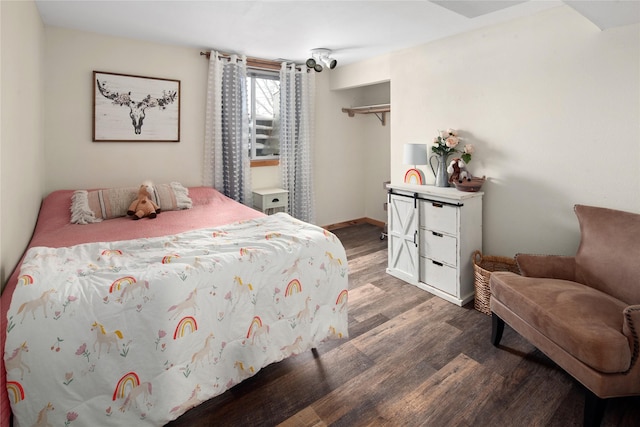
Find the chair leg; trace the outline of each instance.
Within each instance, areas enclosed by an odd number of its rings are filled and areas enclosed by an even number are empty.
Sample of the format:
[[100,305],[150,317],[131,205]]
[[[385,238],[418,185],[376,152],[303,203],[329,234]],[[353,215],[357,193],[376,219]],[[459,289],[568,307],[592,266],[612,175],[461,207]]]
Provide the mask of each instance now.
[[504,330],[505,322],[496,315],[496,314],[492,312],[492,334],[491,341],[493,345],[497,347],[501,341],[502,335]]
[[584,427],[599,427],[601,423],[606,405],[606,400],[599,397],[586,388],[585,390],[584,422],[583,423]]

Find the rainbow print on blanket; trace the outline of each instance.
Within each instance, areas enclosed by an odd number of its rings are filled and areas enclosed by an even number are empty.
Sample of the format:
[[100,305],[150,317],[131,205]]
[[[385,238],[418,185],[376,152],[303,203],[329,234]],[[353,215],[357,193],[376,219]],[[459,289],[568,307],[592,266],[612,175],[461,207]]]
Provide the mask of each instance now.
[[319,346],[324,340],[347,338],[348,265],[345,251],[335,234],[280,213],[215,228],[195,230],[169,236],[122,241],[89,243],[63,248],[33,247],[25,256],[8,314],[15,324],[8,330],[5,350],[8,394],[17,425],[32,426],[45,419],[48,424],[78,426],[163,426],[192,407],[223,392],[273,362]]

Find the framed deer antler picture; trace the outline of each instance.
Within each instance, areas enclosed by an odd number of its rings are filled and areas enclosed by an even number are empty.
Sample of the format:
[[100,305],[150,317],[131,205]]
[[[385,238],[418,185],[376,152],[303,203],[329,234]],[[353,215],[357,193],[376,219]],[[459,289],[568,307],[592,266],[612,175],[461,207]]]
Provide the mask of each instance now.
[[93,142],[180,142],[180,80],[175,80],[93,71],[94,99],[93,136]]

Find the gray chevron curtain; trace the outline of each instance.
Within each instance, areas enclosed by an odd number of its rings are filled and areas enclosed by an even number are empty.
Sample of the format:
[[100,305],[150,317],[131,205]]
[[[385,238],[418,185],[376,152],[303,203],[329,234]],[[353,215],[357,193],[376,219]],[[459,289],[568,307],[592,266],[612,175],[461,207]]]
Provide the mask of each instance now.
[[308,73],[305,67],[301,70],[296,68],[295,64],[289,64],[283,63],[280,72],[280,108],[278,120],[280,128],[280,159],[281,179],[283,188],[289,191],[289,214],[298,219],[311,223],[315,223],[315,198],[313,180],[314,104],[315,106],[315,73]]
[[204,175],[203,180],[204,185],[210,185],[228,197],[246,205],[252,206],[251,174],[249,152],[249,120],[247,104],[246,69],[246,57],[233,55],[229,57],[221,57],[217,52],[211,51],[209,61],[209,65],[205,127]]

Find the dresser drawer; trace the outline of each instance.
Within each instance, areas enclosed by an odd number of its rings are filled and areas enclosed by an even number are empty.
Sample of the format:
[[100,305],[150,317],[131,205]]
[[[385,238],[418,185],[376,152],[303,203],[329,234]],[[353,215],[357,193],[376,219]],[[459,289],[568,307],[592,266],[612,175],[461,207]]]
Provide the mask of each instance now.
[[420,255],[455,267],[457,264],[457,254],[458,250],[457,245],[457,238],[437,232],[423,229],[421,230],[422,236],[422,245],[420,245]]
[[274,208],[278,208],[282,207],[286,209],[288,202],[288,192],[283,190],[278,191],[270,189],[268,190],[258,190],[254,191],[253,196],[253,204],[255,208],[264,212],[268,209]]
[[458,207],[448,205],[436,202],[425,201],[421,201],[421,212],[420,223],[422,227],[431,230],[457,235],[457,225]]
[[288,200],[288,193],[280,193],[276,194],[269,195],[264,197],[262,201],[262,207],[263,209],[275,207],[283,207],[287,206]]
[[421,257],[420,281],[449,294],[455,296],[457,295],[457,272],[456,268],[448,266],[425,257]]

